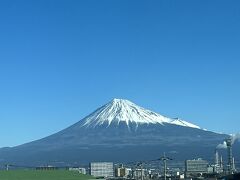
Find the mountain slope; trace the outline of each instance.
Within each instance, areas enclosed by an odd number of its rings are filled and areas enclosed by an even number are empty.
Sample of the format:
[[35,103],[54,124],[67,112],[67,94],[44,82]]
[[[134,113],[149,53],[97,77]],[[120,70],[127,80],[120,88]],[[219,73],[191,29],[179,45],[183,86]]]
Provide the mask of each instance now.
[[203,130],[197,126],[188,122],[178,119],[173,119],[165,117],[159,114],[143,108],[127,100],[115,99],[101,107],[85,118],[73,125],[57,133],[42,139],[15,147],[0,150],[0,162],[5,163],[39,165],[48,164],[61,165],[65,165],[81,163],[87,163],[93,161],[103,161],[126,162],[147,159],[154,159],[161,155],[163,152],[170,153],[173,158],[177,160],[183,160],[187,158],[192,158],[201,157],[210,159],[217,144],[221,143],[229,135],[219,134]]

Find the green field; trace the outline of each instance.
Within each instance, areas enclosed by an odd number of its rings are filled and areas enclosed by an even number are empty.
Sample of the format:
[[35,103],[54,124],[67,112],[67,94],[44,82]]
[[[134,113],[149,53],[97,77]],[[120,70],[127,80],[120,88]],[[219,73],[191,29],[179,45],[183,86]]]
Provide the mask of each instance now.
[[55,170],[49,171],[31,170],[12,170],[8,171],[0,171],[0,180],[85,180],[94,179],[92,176],[84,175],[77,173],[79,172],[75,172],[64,170]]

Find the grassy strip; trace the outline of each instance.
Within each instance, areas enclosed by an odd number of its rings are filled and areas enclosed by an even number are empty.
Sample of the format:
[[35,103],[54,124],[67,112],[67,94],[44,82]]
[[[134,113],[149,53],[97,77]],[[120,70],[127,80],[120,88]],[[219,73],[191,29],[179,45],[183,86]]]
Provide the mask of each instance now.
[[75,172],[64,170],[53,170],[49,171],[33,170],[12,170],[8,171],[0,171],[0,180],[85,180],[94,179],[92,176],[84,175],[77,173],[79,172]]

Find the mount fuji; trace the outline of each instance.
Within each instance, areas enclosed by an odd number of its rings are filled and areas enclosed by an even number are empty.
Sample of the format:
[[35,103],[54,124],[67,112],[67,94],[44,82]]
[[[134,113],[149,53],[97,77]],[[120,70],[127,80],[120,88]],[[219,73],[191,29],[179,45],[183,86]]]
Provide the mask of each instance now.
[[198,126],[186,121],[176,118],[169,118],[141,107],[127,100],[119,99],[114,99],[108,103],[73,125],[59,132],[39,140],[14,147],[0,149],[0,163],[6,163],[30,165],[41,165],[48,164],[61,166],[62,165],[75,165],[81,163],[87,163],[93,161],[102,161],[125,162],[153,159],[158,158],[164,151],[172,157],[177,160],[183,160],[187,158],[192,158],[201,157],[207,159],[211,159],[214,150],[216,146],[229,136],[225,134],[220,134],[202,129]]
[[177,125],[189,127],[196,128],[200,129],[200,127],[185,121],[181,120],[177,118],[173,119],[168,118],[156,113],[149,110],[143,108],[127,100],[119,99],[113,99],[112,101],[107,104],[103,106],[87,117],[81,122],[83,122],[83,126],[90,127],[88,126],[93,127],[101,125],[106,124],[109,126],[112,124],[118,125],[121,123],[125,124],[128,128],[129,129],[134,124],[137,130],[138,125],[149,124],[159,124],[164,125],[164,123],[174,124]]

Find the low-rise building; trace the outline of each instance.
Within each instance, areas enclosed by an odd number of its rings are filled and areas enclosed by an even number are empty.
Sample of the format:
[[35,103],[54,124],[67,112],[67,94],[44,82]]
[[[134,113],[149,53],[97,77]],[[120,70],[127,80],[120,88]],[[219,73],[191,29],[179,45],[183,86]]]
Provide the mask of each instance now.
[[206,173],[208,173],[208,163],[207,161],[200,158],[199,159],[187,160],[185,162],[185,172],[186,176],[193,175],[201,174]]
[[126,168],[122,167],[117,167],[115,170],[115,176],[118,177],[127,177],[128,173]]
[[91,163],[90,164],[90,174],[95,177],[113,177],[114,173],[113,162],[93,162]]
[[57,167],[48,165],[49,166],[42,166],[36,167],[36,170],[57,170],[58,168]]
[[70,170],[68,171],[76,171],[80,173],[81,174],[86,174],[86,168],[76,167],[72,167],[68,169]]

